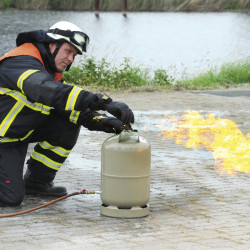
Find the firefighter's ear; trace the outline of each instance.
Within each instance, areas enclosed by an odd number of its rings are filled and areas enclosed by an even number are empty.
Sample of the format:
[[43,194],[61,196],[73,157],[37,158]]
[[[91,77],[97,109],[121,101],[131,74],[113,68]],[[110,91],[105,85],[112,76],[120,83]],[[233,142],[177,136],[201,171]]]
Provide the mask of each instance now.
[[49,43],[49,46],[51,54],[53,54],[54,50],[55,51],[57,44],[55,43]]

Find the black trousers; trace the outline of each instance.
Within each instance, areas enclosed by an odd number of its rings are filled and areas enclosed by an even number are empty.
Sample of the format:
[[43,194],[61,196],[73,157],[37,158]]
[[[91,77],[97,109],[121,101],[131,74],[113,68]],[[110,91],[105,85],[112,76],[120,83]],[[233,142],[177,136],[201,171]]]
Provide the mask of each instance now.
[[25,191],[23,177],[23,169],[29,143],[38,142],[35,147],[28,162],[28,168],[33,178],[46,182],[52,182],[57,172],[60,167],[66,159],[70,151],[76,143],[80,130],[80,126],[73,124],[63,117],[53,111],[45,120],[43,123],[39,125],[31,135],[29,139],[21,143],[12,143],[6,144],[2,143],[0,146],[0,205],[14,206],[19,204],[24,200]]

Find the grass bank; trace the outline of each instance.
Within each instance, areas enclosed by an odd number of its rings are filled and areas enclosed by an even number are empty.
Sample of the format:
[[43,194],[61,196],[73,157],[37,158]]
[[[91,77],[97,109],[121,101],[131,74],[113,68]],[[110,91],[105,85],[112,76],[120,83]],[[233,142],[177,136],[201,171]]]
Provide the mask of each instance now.
[[225,88],[239,86],[243,84],[250,84],[250,60],[242,61],[223,65],[220,69],[211,69],[207,72],[191,79],[185,79],[176,81],[173,76],[169,75],[167,71],[163,69],[158,69],[154,71],[134,65],[126,58],[123,63],[117,67],[113,66],[104,59],[96,61],[92,58],[85,58],[78,67],[73,67],[67,72],[65,72],[64,77],[67,82],[82,86],[87,86],[96,87],[101,90],[110,89],[119,90],[148,88],[146,89],[153,90],[154,88],[169,89],[208,89]]
[[[250,0],[135,0],[127,0],[127,10],[130,11],[250,11]],[[85,11],[94,10],[96,1],[92,0],[28,0],[0,0],[0,9],[15,8],[19,9],[52,10],[70,10]],[[100,0],[100,11],[121,11],[123,4],[123,0]]]
[[190,89],[208,89],[236,87],[245,84],[250,83],[250,61],[240,61],[242,62],[237,62],[223,65],[220,69],[212,69],[205,73],[201,74],[196,77],[192,79],[185,79],[178,82],[179,88]]

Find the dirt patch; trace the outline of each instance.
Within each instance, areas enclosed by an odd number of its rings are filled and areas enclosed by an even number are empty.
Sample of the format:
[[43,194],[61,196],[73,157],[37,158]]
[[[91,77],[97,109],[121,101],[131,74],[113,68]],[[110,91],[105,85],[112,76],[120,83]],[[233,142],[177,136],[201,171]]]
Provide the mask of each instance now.
[[217,96],[208,94],[203,94],[202,91],[198,92],[194,91],[166,91],[162,91],[142,92],[129,92],[125,93],[119,92],[108,93],[113,99],[118,101],[122,101],[126,103],[134,110],[143,110],[141,111],[150,110],[182,110],[184,111],[189,109],[208,110],[212,110],[217,109],[223,111],[235,111],[241,109],[245,109],[250,102],[250,98],[238,97]]

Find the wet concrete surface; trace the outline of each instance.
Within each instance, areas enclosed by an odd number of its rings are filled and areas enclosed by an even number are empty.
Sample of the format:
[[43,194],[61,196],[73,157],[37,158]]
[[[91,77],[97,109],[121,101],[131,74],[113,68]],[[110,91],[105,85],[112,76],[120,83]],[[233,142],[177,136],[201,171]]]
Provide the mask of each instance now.
[[[37,211],[14,217],[0,218],[0,249],[146,249],[250,249],[250,226],[249,222],[250,214],[250,196],[249,192],[250,180],[249,173],[238,173],[234,176],[223,174],[214,169],[214,159],[212,153],[205,150],[193,150],[177,144],[172,140],[164,140],[159,136],[160,130],[155,125],[161,122],[165,115],[173,115],[178,118],[189,109],[195,110],[204,115],[209,112],[213,112],[217,117],[230,119],[236,122],[244,134],[250,132],[249,113],[250,99],[239,97],[214,96],[204,93],[182,92],[169,92],[113,93],[109,94],[116,100],[125,101],[135,111],[136,121],[134,127],[151,145],[152,149],[150,207],[150,212],[147,217],[132,219],[109,218],[100,214],[100,207],[101,203],[100,195],[80,195],[69,198]],[[79,191],[84,188],[91,190],[100,190],[101,146],[104,140],[111,135],[98,132],[91,132],[83,128],[76,146],[58,174],[54,183],[66,186],[69,193]],[[16,212],[34,207],[45,203],[52,199],[37,197],[27,196],[20,207],[8,208],[0,208],[0,214]]]
[[249,98],[250,96],[250,90],[248,89],[232,89],[228,90],[211,90],[201,91],[197,91],[195,92],[206,94],[216,95],[220,96],[233,97],[245,97]]

